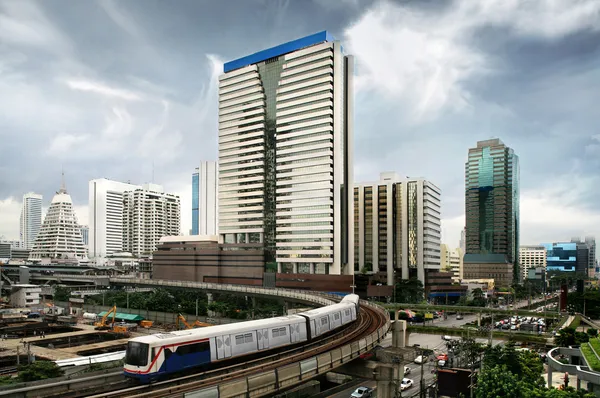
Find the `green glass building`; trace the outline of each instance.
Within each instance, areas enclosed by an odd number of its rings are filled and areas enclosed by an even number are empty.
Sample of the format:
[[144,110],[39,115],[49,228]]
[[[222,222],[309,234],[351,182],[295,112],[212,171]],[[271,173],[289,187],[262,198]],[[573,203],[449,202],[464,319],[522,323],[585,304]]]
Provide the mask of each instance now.
[[517,155],[498,138],[478,142],[476,147],[469,149],[468,160],[465,166],[466,250],[464,261],[465,279],[495,278],[497,285],[507,285],[520,282],[521,276],[518,263],[519,255],[519,160]]

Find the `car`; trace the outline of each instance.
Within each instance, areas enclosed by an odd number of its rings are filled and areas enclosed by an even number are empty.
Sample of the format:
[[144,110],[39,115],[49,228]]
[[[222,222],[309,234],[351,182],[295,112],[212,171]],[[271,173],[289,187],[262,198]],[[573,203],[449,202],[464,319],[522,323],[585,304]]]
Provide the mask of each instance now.
[[362,386],[358,388],[351,394],[350,398],[368,398],[372,397],[373,389],[372,389],[368,387]]
[[414,361],[417,364],[422,364],[426,362],[427,362],[428,357],[420,355],[416,357]]
[[404,374],[405,376],[411,373],[411,371],[410,367],[406,366],[404,368]]
[[446,341],[451,341],[452,339],[452,337],[448,335],[444,335],[443,337],[442,335],[442,339]]
[[412,379],[404,378],[403,378],[401,382],[401,390],[403,391],[413,386],[414,383]]
[[463,315],[459,314],[456,316],[456,320],[463,320]]

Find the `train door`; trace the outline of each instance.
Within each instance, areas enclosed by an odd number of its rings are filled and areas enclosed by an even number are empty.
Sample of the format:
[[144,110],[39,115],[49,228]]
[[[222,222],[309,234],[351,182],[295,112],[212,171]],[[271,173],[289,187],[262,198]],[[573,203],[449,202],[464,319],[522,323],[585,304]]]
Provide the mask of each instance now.
[[269,347],[269,336],[268,334],[269,330],[267,329],[258,329],[257,332],[258,348],[259,350],[268,349]]
[[216,336],[217,355],[217,359],[223,359],[231,357],[231,340],[230,335],[225,335],[221,336]]
[[290,327],[290,342],[293,343],[299,341],[300,337],[300,324],[298,323],[294,324],[291,324]]

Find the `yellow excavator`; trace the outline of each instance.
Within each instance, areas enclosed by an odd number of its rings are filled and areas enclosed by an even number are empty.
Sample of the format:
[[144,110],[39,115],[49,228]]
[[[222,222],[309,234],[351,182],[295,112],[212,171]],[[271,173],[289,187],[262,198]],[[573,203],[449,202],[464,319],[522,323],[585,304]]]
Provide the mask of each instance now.
[[[118,325],[115,324],[115,317],[117,312],[117,308],[115,304],[105,315],[104,315],[100,321],[94,324],[96,330],[109,330],[115,333],[124,334],[128,334],[128,330],[127,327]],[[107,323],[108,318],[112,313],[112,318],[110,323]]]
[[214,326],[213,324],[201,322],[197,320],[194,323],[190,324],[186,321],[185,317],[181,314],[179,314],[177,318],[177,330],[181,330],[180,324],[184,325],[185,329],[190,329],[200,327],[205,327]]

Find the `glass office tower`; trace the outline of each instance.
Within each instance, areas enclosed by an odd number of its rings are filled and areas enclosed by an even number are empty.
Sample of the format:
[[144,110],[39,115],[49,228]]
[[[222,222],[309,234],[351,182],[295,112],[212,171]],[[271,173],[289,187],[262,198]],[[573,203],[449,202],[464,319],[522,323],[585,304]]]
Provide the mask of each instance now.
[[[497,263],[503,261],[512,265],[512,280],[518,282],[521,278],[518,261],[519,257],[519,161],[517,155],[499,139],[493,139],[478,142],[476,147],[469,149],[468,160],[465,167],[466,253],[465,261],[470,260],[480,263]],[[490,277],[503,278],[508,276],[479,275],[480,278]],[[499,260],[502,256],[505,260]]]
[[321,32],[226,63],[219,80],[219,233],[225,244],[240,244],[259,243],[265,248],[266,270],[290,273],[311,273],[332,274],[353,273],[353,203],[352,176],[353,58],[343,54],[342,46],[326,32]]

